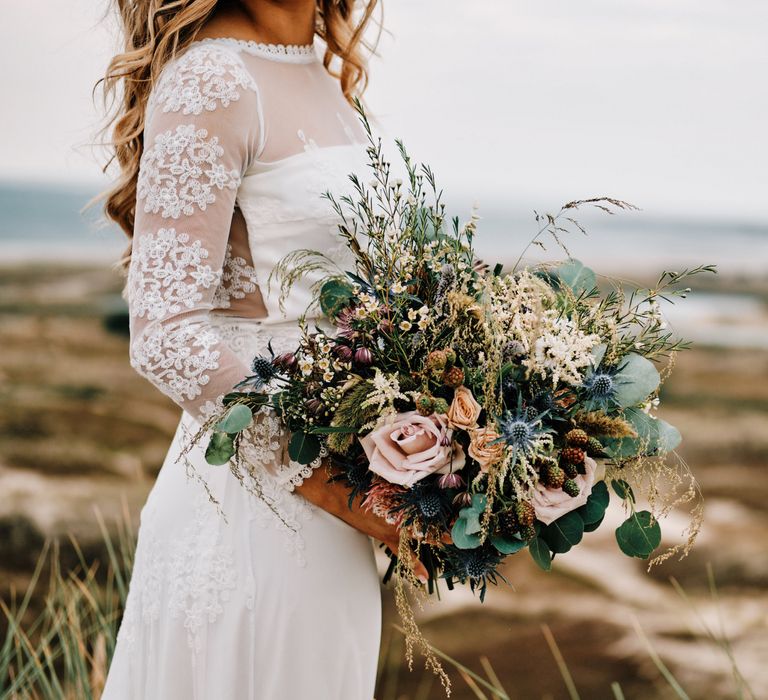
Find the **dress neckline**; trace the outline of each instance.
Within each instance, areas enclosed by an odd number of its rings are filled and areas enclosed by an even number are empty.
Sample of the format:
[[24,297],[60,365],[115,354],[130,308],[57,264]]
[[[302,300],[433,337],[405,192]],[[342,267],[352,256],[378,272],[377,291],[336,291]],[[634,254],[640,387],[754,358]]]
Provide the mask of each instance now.
[[253,40],[238,39],[230,37],[208,37],[192,42],[194,44],[211,45],[211,44],[231,46],[237,50],[273,61],[289,63],[310,63],[319,61],[314,44],[299,45],[295,44],[276,44],[260,42]]

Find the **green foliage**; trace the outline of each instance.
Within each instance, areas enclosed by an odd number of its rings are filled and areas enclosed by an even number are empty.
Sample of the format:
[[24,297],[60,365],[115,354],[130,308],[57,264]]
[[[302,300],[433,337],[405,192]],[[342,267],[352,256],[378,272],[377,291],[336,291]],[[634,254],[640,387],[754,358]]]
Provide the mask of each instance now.
[[586,504],[582,506],[576,511],[582,519],[585,525],[597,523],[602,521],[610,499],[607,486],[603,480],[594,485]]
[[493,534],[490,539],[495,548],[501,553],[506,555],[513,554],[523,549],[527,545],[526,541],[516,537],[505,537],[499,534]]
[[550,571],[552,564],[552,556],[548,545],[544,539],[540,537],[535,537],[529,544],[529,551],[533,559],[540,568],[545,571]]
[[253,418],[251,410],[248,406],[241,403],[230,407],[223,417],[213,428],[218,431],[230,434],[235,434],[244,430],[251,425]]
[[234,456],[235,452],[234,440],[231,435],[225,432],[214,432],[211,436],[205,454],[205,458],[208,463],[212,465],[221,465],[225,464]]
[[584,533],[584,520],[577,512],[573,511],[562,516],[542,529],[540,537],[546,542],[552,552],[561,554],[567,552],[574,546],[580,542]]
[[613,479],[611,482],[611,486],[615,493],[623,500],[628,500],[633,503],[635,502],[635,497],[631,486],[625,481],[621,479]]
[[639,455],[658,455],[665,454],[673,450],[680,444],[682,437],[677,429],[662,419],[650,416],[641,410],[633,408],[629,408],[624,411],[623,416],[637,432],[637,438],[606,438],[603,442],[607,453],[611,456],[618,459],[635,457]]
[[650,395],[659,387],[660,377],[657,369],[651,361],[636,353],[631,353],[622,359],[621,369],[616,376],[617,383],[615,400],[621,408],[634,406],[647,400]]
[[354,296],[354,291],[352,286],[346,279],[339,277],[333,277],[324,282],[320,289],[319,296],[319,300],[322,311],[330,318],[335,318],[345,307],[349,305]]
[[482,494],[472,494],[472,504],[460,510],[460,513],[452,529],[451,534],[455,546],[460,549],[473,549],[479,546],[482,542],[480,518],[486,507],[487,501],[486,496]]
[[568,287],[577,295],[584,293],[589,293],[597,287],[597,283],[595,273],[590,269],[584,266],[580,261],[571,258],[553,269],[552,274],[557,280]]
[[645,559],[649,558],[651,554],[661,543],[661,531],[658,522],[649,511],[634,512],[616,530],[616,539],[620,548],[627,556]]
[[321,447],[319,439],[314,435],[306,433],[302,431],[296,431],[291,436],[288,448],[289,455],[292,460],[305,465],[310,463],[319,456]]

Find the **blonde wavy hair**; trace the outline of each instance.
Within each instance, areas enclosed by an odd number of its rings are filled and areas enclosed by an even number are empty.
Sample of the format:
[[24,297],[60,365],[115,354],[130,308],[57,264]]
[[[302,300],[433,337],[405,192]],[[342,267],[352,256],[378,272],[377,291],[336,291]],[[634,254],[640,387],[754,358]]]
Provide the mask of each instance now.
[[[106,216],[120,226],[130,239],[133,234],[138,171],[143,148],[145,109],[149,95],[164,66],[191,43],[219,5],[236,0],[115,0],[115,7],[121,22],[124,38],[124,51],[114,56],[97,87],[101,86],[108,115],[104,131],[104,144],[111,154],[104,168],[105,173],[116,160],[121,172],[112,188],[101,195]],[[315,32],[326,44],[323,63],[330,74],[339,79],[344,96],[349,101],[363,93],[368,83],[367,55],[373,53],[381,31],[381,20],[376,41],[368,42],[364,35],[379,0],[316,0],[318,19]],[[130,256],[129,251],[120,263],[126,267]]]

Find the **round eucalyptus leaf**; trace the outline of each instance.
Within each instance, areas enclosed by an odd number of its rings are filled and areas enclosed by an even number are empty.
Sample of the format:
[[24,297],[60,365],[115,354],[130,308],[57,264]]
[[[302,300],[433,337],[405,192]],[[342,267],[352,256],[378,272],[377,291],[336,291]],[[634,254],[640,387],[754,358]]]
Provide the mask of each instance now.
[[680,443],[682,439],[678,430],[663,419],[652,417],[640,410],[633,408],[629,408],[624,411],[624,417],[634,428],[638,435],[638,438],[608,438],[603,440],[604,445],[611,456],[617,458],[630,458],[641,455],[653,455],[664,454],[676,448]]
[[205,452],[205,458],[208,463],[212,465],[222,465],[227,463],[235,454],[234,442],[231,436],[224,432],[214,432],[211,437]]
[[575,259],[569,259],[554,269],[554,275],[564,284],[571,288],[575,294],[579,294],[583,292],[589,292],[597,287],[597,283],[595,273],[590,269],[586,267],[579,261]]
[[582,506],[576,511],[580,516],[584,522],[585,526],[598,521],[602,519],[609,503],[610,498],[607,486],[604,481],[600,481],[593,486],[592,491],[589,496],[586,504]]
[[661,541],[661,530],[659,524],[648,511],[640,511],[634,513],[616,529],[616,539],[620,548],[627,556],[647,559],[650,555],[659,545]]
[[332,278],[324,283],[320,289],[319,300],[322,311],[330,318],[336,317],[341,311],[345,307],[349,304],[353,297],[354,293],[352,286],[346,280],[339,278]]
[[464,517],[458,517],[451,530],[451,535],[454,545],[460,549],[474,549],[481,545],[481,538],[478,533],[467,533],[467,519]]
[[592,532],[598,529],[605,519],[605,515],[596,521],[591,523],[585,524],[584,531],[586,533]]
[[495,548],[501,553],[507,555],[518,552],[526,546],[527,542],[521,539],[515,538],[508,538],[497,534],[491,535],[491,541]]
[[660,377],[658,371],[653,363],[642,355],[631,353],[621,361],[621,368],[616,377],[616,387],[615,400],[620,407],[624,408],[636,405],[647,400],[650,394],[658,388],[660,381]]
[[320,453],[320,442],[316,436],[299,431],[292,433],[288,448],[289,455],[292,460],[304,465],[308,464],[318,457]]
[[242,431],[251,425],[253,416],[250,408],[243,404],[235,404],[229,408],[221,420],[216,424],[215,429],[224,433],[235,434]]
[[528,548],[533,559],[539,567],[545,571],[551,570],[552,564],[552,555],[546,542],[540,537],[538,537],[530,541]]
[[571,511],[548,525],[542,530],[541,537],[545,540],[552,552],[561,554],[569,551],[572,547],[580,542],[584,533],[584,522],[581,517],[577,512]]
[[629,500],[633,503],[636,501],[632,487],[625,481],[621,479],[611,479],[611,485],[615,493],[623,500]]

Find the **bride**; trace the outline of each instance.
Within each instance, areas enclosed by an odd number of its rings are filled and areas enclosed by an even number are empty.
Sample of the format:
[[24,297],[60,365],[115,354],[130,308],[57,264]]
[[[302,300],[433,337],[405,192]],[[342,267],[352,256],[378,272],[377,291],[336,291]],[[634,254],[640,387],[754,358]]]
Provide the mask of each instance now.
[[[366,83],[362,36],[376,3],[354,8],[354,0],[118,0],[125,36],[125,52],[113,58],[105,80],[107,91],[120,96],[113,124],[114,155],[122,171],[118,184],[107,196],[106,211],[131,237],[126,290],[130,313],[132,366],[184,409],[178,430],[142,513],[132,580],[103,699],[266,699],[361,700],[373,697],[380,633],[380,596],[371,537],[397,550],[398,530],[355,505],[350,510],[343,485],[329,482],[327,469],[290,461],[276,416],[265,411],[251,432],[250,460],[264,499],[253,497],[225,467],[208,466],[199,446],[187,450],[189,437],[221,404],[222,397],[249,373],[249,361],[271,344],[276,353],[291,349],[298,337],[297,320],[310,302],[312,276],[296,284],[283,305],[266,284],[272,268],[286,254],[301,247],[321,250],[344,266],[345,247],[336,232],[337,219],[322,192],[348,187],[347,173],[363,168],[363,133],[350,102]],[[323,43],[323,58],[313,44],[316,33]]]

